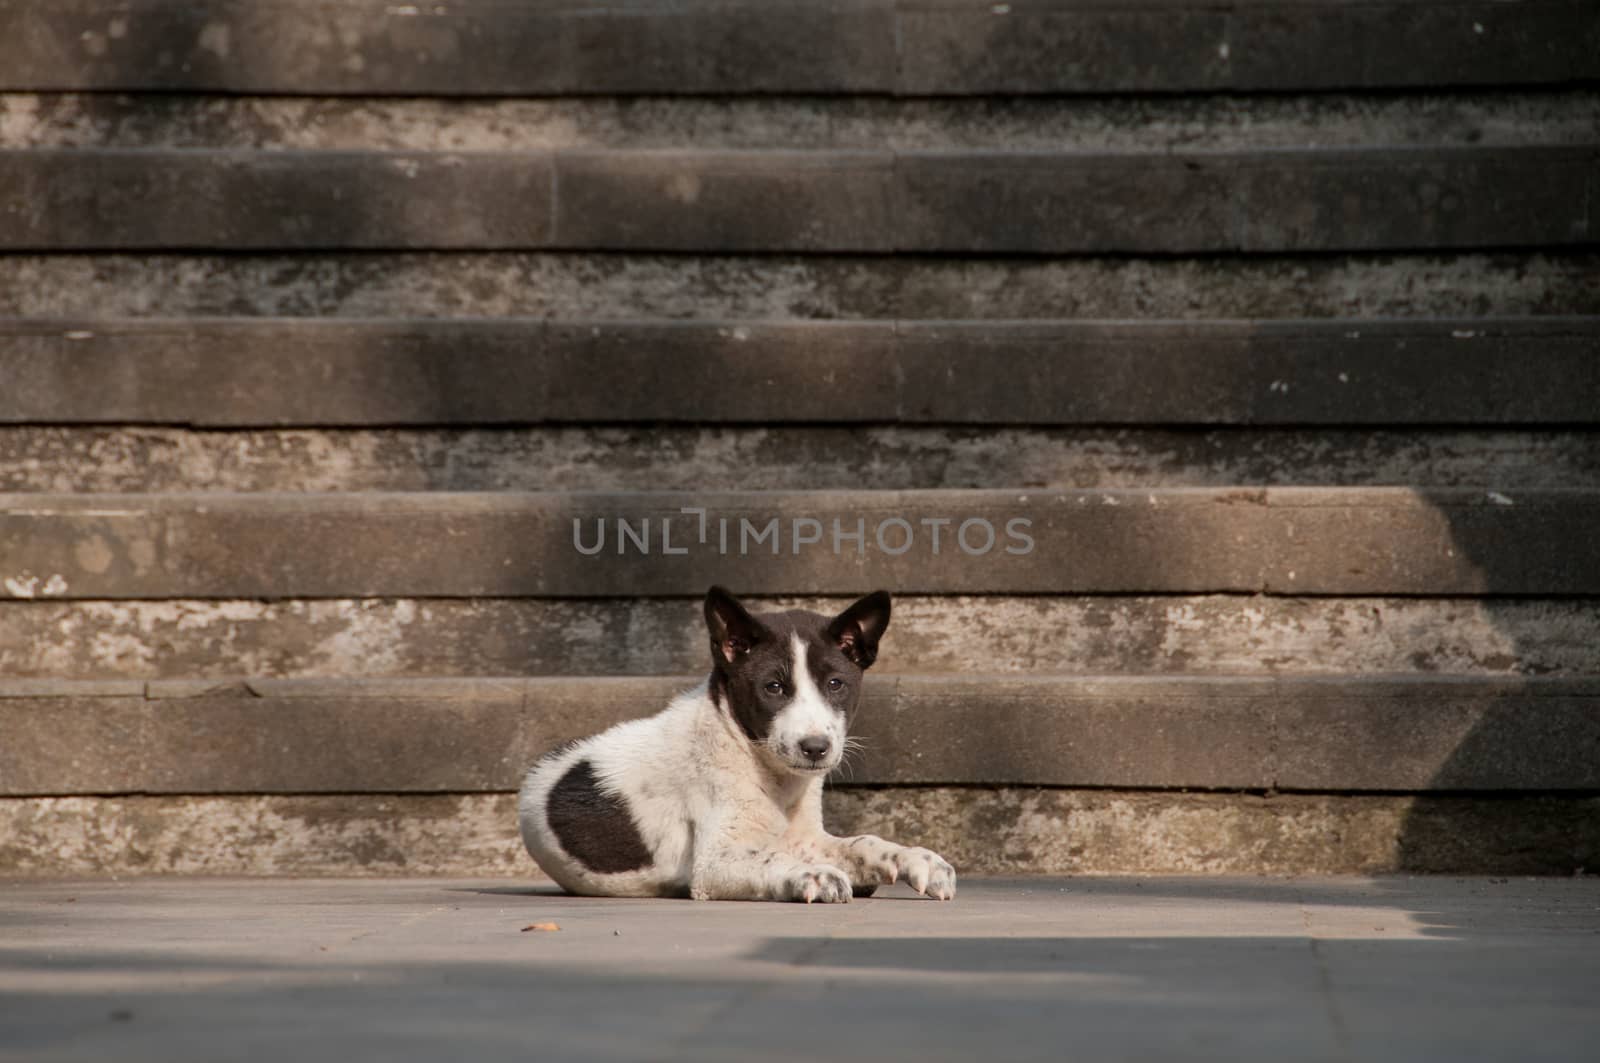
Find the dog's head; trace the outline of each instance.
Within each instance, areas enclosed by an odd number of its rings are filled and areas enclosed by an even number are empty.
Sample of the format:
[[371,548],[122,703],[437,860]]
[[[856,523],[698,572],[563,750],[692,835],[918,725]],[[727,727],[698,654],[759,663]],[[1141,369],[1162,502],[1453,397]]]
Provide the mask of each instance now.
[[714,667],[711,683],[713,696],[775,768],[797,775],[825,775],[838,766],[843,755],[847,730],[859,701],[863,673],[876,659],[878,643],[890,620],[890,596],[882,590],[865,596],[835,617],[799,610],[754,616],[722,587],[712,587],[704,604]]

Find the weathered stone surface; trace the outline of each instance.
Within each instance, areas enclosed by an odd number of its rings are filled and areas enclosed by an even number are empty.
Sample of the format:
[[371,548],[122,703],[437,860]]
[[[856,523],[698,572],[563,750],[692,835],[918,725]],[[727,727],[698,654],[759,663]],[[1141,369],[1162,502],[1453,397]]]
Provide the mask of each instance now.
[[[964,874],[1149,873],[1258,874],[1428,872],[1496,874],[1567,874],[1600,861],[1600,801],[1586,797],[1434,797],[1090,791],[1025,788],[831,788],[824,803],[828,829],[915,840],[947,855]],[[517,836],[514,794],[145,796],[0,799],[0,874],[18,876],[178,874],[309,875],[474,874],[543,880]]]
[[696,595],[718,581],[754,594],[851,593],[876,584],[902,593],[1255,592],[1298,594],[1593,594],[1600,590],[1600,545],[1591,533],[1600,505],[1596,492],[1299,488],[1067,492],[904,492],[245,495],[0,496],[0,531],[9,541],[4,592],[14,598],[214,598]]
[[726,153],[681,150],[654,152],[558,153],[555,157],[557,184],[552,208],[556,221],[551,246],[581,249],[623,250],[790,251],[885,251],[897,248],[892,154],[881,152],[760,152]]
[[1584,244],[1592,232],[1588,203],[1600,150],[1592,147],[1437,148],[1161,154],[758,151],[436,153],[51,150],[0,152],[0,195],[23,206],[0,217],[0,248],[17,250],[214,249],[542,249],[727,252],[770,251],[1062,253],[1364,250]]
[[1335,795],[1161,793],[1009,788],[836,788],[828,795],[827,816],[830,830],[915,838],[973,873],[1193,872],[1198,873],[1370,873],[1393,872],[1563,874],[1594,865],[1600,853],[1600,800],[1590,797],[1439,797]]
[[542,322],[483,321],[469,327],[417,322],[418,328],[382,320],[357,324],[298,319],[219,321],[176,319],[164,322],[96,323],[85,329],[72,324],[23,323],[0,325],[0,372],[12,385],[0,402],[0,419],[74,421],[81,415],[102,423],[284,423],[329,424],[445,421],[465,424],[541,418],[549,358]]
[[[1600,789],[1600,707],[1589,689],[1575,697],[1541,700],[1535,708],[1514,698],[1478,697],[1463,685],[1459,694],[1417,699],[1413,692],[1373,690],[1360,699],[1350,697],[1337,679],[1310,680],[1277,706],[1276,784],[1281,788],[1307,790],[1432,790]],[[1443,684],[1464,678],[1429,680]]]
[[817,150],[1056,150],[1065,145],[1092,151],[1239,150],[1304,147],[1309,127],[1322,147],[1593,144],[1600,136],[1600,92],[1568,85],[1559,92],[1518,90],[1504,86],[1491,91],[1234,95],[932,98],[735,96],[703,97],[624,96],[469,99],[72,93],[0,93],[0,148],[198,148],[360,151],[541,151],[585,149]]
[[970,3],[947,0],[913,0],[900,4],[901,62],[900,89],[912,94],[954,93],[1109,92],[1214,90],[1229,87],[1233,79],[1229,51],[1230,12],[1225,6],[1157,4]]
[[446,874],[473,867],[476,873],[542,878],[517,836],[514,794],[340,795],[0,799],[0,875],[109,874]]
[[550,238],[553,183],[550,156],[540,154],[459,156],[431,153],[42,151],[0,153],[0,197],[21,206],[0,218],[0,249],[193,248],[240,250],[271,248],[479,248],[547,246]]
[[0,312],[16,317],[71,318],[251,316],[424,317],[546,317],[584,319],[900,319],[913,320],[1318,318],[1600,315],[1600,255],[1580,251],[1493,254],[1179,258],[1015,258],[711,256],[497,253],[407,254],[11,255],[0,273]]
[[1231,789],[1274,788],[1314,791],[1545,790],[1600,788],[1600,718],[1596,714],[1600,683],[1582,679],[1543,682],[1450,677],[1420,679],[1324,677],[1277,678],[1124,676],[1067,680],[1041,676],[968,679],[920,675],[898,677],[892,703],[874,702],[857,727],[867,745],[858,769],[862,781],[897,783],[1031,783],[1078,786],[1141,786]]
[[166,427],[0,426],[0,491],[47,493],[333,491],[917,490],[1004,486],[1045,489],[1258,486],[1380,486],[1463,487],[1502,483],[1524,489],[1600,487],[1600,432],[1593,429],[1508,431],[1471,429],[1222,429],[852,426],[507,426],[490,429],[344,429],[200,430]]
[[304,1],[246,6],[161,0],[117,9],[111,17],[91,2],[0,5],[1,88],[190,90],[379,94],[725,93],[729,92],[1032,93],[1308,88],[1559,82],[1594,78],[1597,19],[1583,0],[1538,0],[1512,5],[1475,1],[1295,4],[1286,12],[1264,3],[1131,2],[1086,4],[1025,0],[1004,4],[966,0],[753,3],[497,4],[485,0],[441,6]]
[[1103,156],[1035,153],[958,154],[908,153],[896,157],[895,250],[998,253],[1308,251],[1583,243],[1591,231],[1587,196],[1598,158],[1593,147],[1493,150],[1331,151]]
[[[1600,371],[1596,371],[1596,355],[1600,353],[1600,328],[1590,332],[1586,319],[1543,319],[1537,324],[1506,326],[1481,318],[1454,322],[1447,329],[1384,322],[1368,332],[1364,323],[1346,319],[1344,331],[1268,321],[1252,327],[1248,345],[1254,387],[1248,421],[1262,424],[1381,423],[1402,418],[1405,410],[1425,410],[1417,420],[1486,425],[1524,420],[1592,423],[1594,409],[1600,409]],[[1548,374],[1565,382],[1560,389],[1581,397],[1576,404],[1555,396],[1556,388],[1535,395],[1513,382]],[[1353,403],[1342,391],[1359,386],[1360,395]]]
[[[1599,790],[1600,680],[1589,678],[1386,677],[996,676],[974,678],[924,674],[882,676],[869,686],[857,727],[865,751],[843,770],[849,782],[907,784],[1029,784],[1108,787],[1375,791]],[[471,792],[514,788],[536,757],[560,743],[660,709],[691,677],[504,679],[500,680],[254,680],[237,684],[151,683],[142,697],[78,691],[70,681],[43,695],[34,680],[14,697],[0,683],[0,727],[11,737],[0,751],[0,793],[31,796],[133,793]]]
[[[1419,491],[1410,497],[1423,504],[1388,508],[1407,495],[1357,489],[1269,488],[1268,507],[1277,507],[1283,519],[1271,532],[1274,556],[1263,585],[1277,591],[1301,586],[1310,564],[1320,592],[1342,594],[1382,593],[1387,585],[1420,588],[1450,582],[1468,593],[1505,593],[1584,594],[1597,585],[1586,574],[1594,559],[1600,559],[1600,542],[1592,534],[1594,515],[1584,492],[1556,491],[1541,495],[1522,492]],[[1540,543],[1541,550],[1526,550],[1527,543]]]
[[[896,596],[893,622],[872,675],[923,672],[978,674],[1460,674],[1479,675],[1600,674],[1600,613],[1589,599],[1483,599],[1053,596]],[[497,675],[692,675],[708,666],[699,597],[684,599],[201,601],[13,601],[0,605],[0,675],[47,680],[272,677],[401,677]],[[808,608],[837,613],[850,599],[751,599],[762,609]]]
[[414,320],[230,319],[0,321],[0,422],[261,425],[483,424],[531,422],[933,422],[949,424],[1445,424],[1586,423],[1600,407],[1600,317],[1408,321],[1108,322],[550,322],[540,319]]
[[670,678],[625,679],[396,681],[268,680],[205,689],[151,685],[143,698],[85,697],[63,692],[52,697],[0,696],[0,712],[13,739],[0,754],[0,790],[10,794],[88,792],[215,793],[415,792],[478,791],[514,788],[537,757],[560,743],[624,719],[654,711],[687,683]]
[[1082,4],[1029,0],[999,5],[952,0],[912,0],[901,5],[902,92],[1046,92],[1265,89],[1515,83],[1540,68],[1539,80],[1578,80],[1593,76],[1600,23],[1592,10],[1575,1],[1508,6],[1489,2],[1382,4],[1315,3],[1190,5],[1160,4]]
[[1588,205],[1600,171],[1600,152],[1592,146],[1578,149],[1511,149],[1479,153],[1448,148],[1438,152],[1400,151],[1386,155],[1351,151],[1329,153],[1312,166],[1282,167],[1268,155],[1241,162],[1237,245],[1241,250],[1286,252],[1387,247],[1485,247],[1512,242],[1513,233],[1529,244],[1585,243],[1600,228]]
[[591,4],[579,3],[400,5],[368,0],[334,3],[300,0],[261,5],[155,1],[107,15],[92,2],[39,6],[19,1],[0,6],[0,38],[13,42],[0,63],[3,87],[432,95],[443,94],[675,93],[884,91],[893,86],[894,46],[891,6],[885,2],[733,4],[722,2]]
[[1540,81],[1590,80],[1595,76],[1600,34],[1600,13],[1580,0],[1559,0],[1510,6],[1490,0],[1465,0],[1461,2],[1351,5],[1332,0],[1314,4],[1244,4],[1237,7],[1231,25],[1236,86],[1276,90],[1366,84],[1374,71],[1383,70],[1386,84],[1411,87],[1432,84],[1498,84],[1521,80],[1516,70],[1541,67]]
[[0,688],[0,698],[48,698],[65,697],[88,698],[103,697],[142,698],[149,685],[145,682],[125,680],[47,677],[24,677],[14,678],[8,676]]
[[[1523,419],[1589,421],[1600,402],[1600,318],[1503,322],[1469,319],[1432,322],[1359,321],[1155,322],[901,323],[897,325],[897,419],[954,423],[1238,423],[1286,425],[1412,423],[1505,423]],[[1006,373],[993,372],[995,361],[1004,361]]]
[[865,744],[859,763],[847,768],[846,778],[873,783],[966,783],[1019,782],[1080,786],[1134,786],[1250,789],[1272,786],[1276,733],[1273,721],[1277,701],[1294,697],[1272,680],[1171,677],[1121,677],[1066,680],[1036,676],[1007,677],[897,676],[892,700],[873,693],[852,731]]
[[1178,253],[1237,249],[1239,245],[1234,224],[1238,196],[1233,161],[1181,158],[1171,155],[1103,157],[1028,153],[985,154],[927,153],[897,159],[896,250],[984,253],[1163,252]]

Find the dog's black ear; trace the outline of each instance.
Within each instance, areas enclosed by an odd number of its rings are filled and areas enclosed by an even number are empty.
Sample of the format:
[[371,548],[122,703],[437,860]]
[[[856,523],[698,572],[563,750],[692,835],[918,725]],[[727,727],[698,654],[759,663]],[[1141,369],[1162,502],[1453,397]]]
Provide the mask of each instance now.
[[827,634],[850,660],[862,669],[869,668],[876,658],[879,640],[889,624],[891,609],[890,594],[880,590],[861,598],[832,621],[827,628]]
[[727,590],[719,586],[712,586],[706,595],[704,608],[714,660],[719,667],[731,663],[751,648],[760,638],[761,626]]

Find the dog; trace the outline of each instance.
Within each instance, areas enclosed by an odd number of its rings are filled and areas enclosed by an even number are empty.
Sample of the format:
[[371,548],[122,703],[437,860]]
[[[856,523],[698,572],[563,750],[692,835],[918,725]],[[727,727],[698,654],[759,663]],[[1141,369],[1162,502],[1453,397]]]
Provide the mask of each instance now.
[[926,897],[947,901],[955,896],[955,871],[949,863],[927,848],[900,846],[873,835],[833,837],[822,828],[821,797],[824,778],[841,764],[865,669],[871,666],[890,617],[890,596],[883,590],[867,595],[833,618],[802,610],[754,616],[725,589],[712,586],[703,602],[713,666],[708,678],[651,717],[629,721],[551,752],[530,769],[518,798],[519,822],[524,843],[537,864],[565,890],[580,895],[840,903],[901,879]]

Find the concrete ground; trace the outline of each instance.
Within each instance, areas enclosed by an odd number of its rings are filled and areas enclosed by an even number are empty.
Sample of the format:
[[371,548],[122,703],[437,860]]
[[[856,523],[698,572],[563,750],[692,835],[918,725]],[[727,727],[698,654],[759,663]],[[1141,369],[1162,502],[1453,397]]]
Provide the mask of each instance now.
[[246,880],[0,881],[0,1059],[13,1060],[672,1060],[1314,1060],[1594,1060],[1600,1040],[1600,882],[1594,879],[1083,879],[965,880],[954,903],[927,902],[899,886],[844,906],[593,900],[500,880]]

